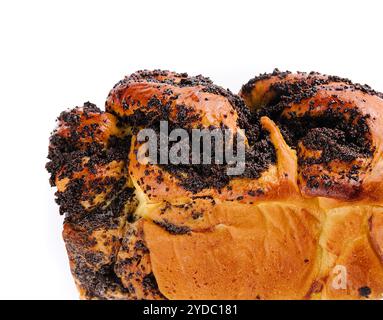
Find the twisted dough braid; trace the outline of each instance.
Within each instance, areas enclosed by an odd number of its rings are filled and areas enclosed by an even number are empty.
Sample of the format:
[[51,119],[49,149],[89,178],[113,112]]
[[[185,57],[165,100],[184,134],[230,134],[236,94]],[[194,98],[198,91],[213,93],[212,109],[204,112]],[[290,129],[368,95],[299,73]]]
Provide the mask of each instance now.
[[[383,155],[383,96],[367,87],[355,84],[345,79],[313,73],[274,72],[256,77],[243,86],[239,96],[217,86],[206,77],[156,70],[137,72],[117,83],[108,96],[105,113],[89,103],[60,115],[58,126],[51,138],[47,168],[51,175],[51,184],[57,187],[57,201],[65,218],[63,234],[73,274],[83,299],[296,299],[379,298],[383,293]],[[143,128],[158,130],[161,119],[169,122],[169,128],[229,128],[236,134],[244,136],[246,145],[246,168],[241,176],[226,176],[227,163],[207,165],[153,165],[139,163],[136,155],[141,144],[136,139],[138,131]],[[333,289],[333,267],[343,265],[347,271],[347,288]]]
[[250,80],[242,89],[240,94],[250,108],[260,115],[268,116],[276,122],[289,145],[297,151],[298,158],[299,178],[302,194],[308,196],[318,196],[349,200],[355,199],[373,201],[380,205],[382,200],[381,165],[383,133],[381,127],[383,123],[382,108],[382,94],[376,92],[367,86],[357,85],[346,79],[314,73],[303,73],[293,74],[276,70],[273,74],[265,75]]

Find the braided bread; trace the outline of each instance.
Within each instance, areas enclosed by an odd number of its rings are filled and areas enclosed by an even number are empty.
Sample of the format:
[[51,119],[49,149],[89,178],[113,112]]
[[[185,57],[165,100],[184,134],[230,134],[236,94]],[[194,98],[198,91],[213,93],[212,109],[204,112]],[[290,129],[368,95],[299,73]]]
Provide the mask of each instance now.
[[[314,73],[273,72],[256,77],[243,86],[238,96],[214,84],[203,76],[190,77],[184,73],[155,70],[136,72],[115,85],[107,97],[105,113],[90,103],[62,113],[50,141],[47,169],[51,175],[50,184],[57,187],[56,200],[65,216],[63,235],[73,275],[82,299],[358,299],[365,298],[378,299],[383,297],[383,130],[383,95],[364,85],[354,84],[346,79]],[[150,128],[157,132],[162,120],[168,121],[169,128],[198,129],[226,128],[244,139],[246,160],[243,172],[239,175],[227,175],[228,162],[208,164],[168,164],[144,163],[138,160],[139,149],[144,143],[137,138],[139,130]]]

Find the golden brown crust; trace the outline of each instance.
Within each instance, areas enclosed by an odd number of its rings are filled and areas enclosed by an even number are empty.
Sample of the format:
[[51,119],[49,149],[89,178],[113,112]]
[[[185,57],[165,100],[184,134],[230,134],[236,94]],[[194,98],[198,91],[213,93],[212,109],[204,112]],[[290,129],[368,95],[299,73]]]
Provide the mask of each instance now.
[[[328,275],[324,287],[322,294],[322,298],[327,299],[359,299],[364,298],[381,299],[383,291],[383,268],[382,261],[379,255],[377,242],[381,241],[381,236],[376,231],[379,226],[377,225],[383,216],[383,209],[379,207],[363,206],[354,206],[332,209],[327,212],[327,219],[324,225],[321,237],[321,242],[325,255],[322,263],[323,273]],[[346,287],[339,287],[333,285],[338,274],[333,271],[335,266],[343,266],[347,272],[346,275]]]
[[379,211],[380,210],[376,209],[377,212],[372,213],[368,221],[369,234],[369,238],[374,249],[377,255],[383,263],[383,214],[377,211]]
[[[106,111],[123,118],[128,119],[137,126],[141,125],[146,126],[156,117],[167,116],[163,119],[174,123],[178,123],[186,127],[197,128],[201,126],[206,127],[213,125],[218,127],[223,125],[235,131],[237,130],[237,113],[227,97],[208,92],[210,83],[206,80],[195,79],[195,83],[187,83],[183,86],[181,81],[186,77],[175,77],[173,73],[163,77],[161,81],[151,82],[136,78],[132,76],[114,88],[109,95],[106,104]],[[187,108],[187,117],[182,119],[181,115],[183,108]]]
[[[274,72],[256,77],[243,86],[239,97],[213,84],[208,78],[156,70],[137,72],[119,82],[108,95],[105,113],[89,103],[60,115],[58,127],[53,134],[50,143],[48,170],[51,174],[51,183],[57,187],[57,196],[61,212],[66,214],[63,236],[67,247],[72,273],[84,299],[382,299],[383,292],[383,96],[368,87],[352,83],[346,79],[313,73]],[[230,128],[236,134],[246,136],[246,169],[242,175],[231,177],[225,175],[226,164],[203,167],[142,164],[137,159],[137,131],[142,128],[158,129],[161,120],[167,120],[171,128]],[[339,270],[347,272],[345,286],[339,287]]]
[[[144,226],[145,237],[151,254],[153,269],[161,292],[170,299],[301,299],[305,297],[311,286],[319,267],[318,244],[320,225],[316,213],[297,206],[270,202],[258,206],[224,203],[210,207],[203,213],[203,217],[209,221],[207,229],[195,229],[186,234],[170,234],[161,226],[148,221]],[[178,214],[183,213],[183,209],[179,209]]]

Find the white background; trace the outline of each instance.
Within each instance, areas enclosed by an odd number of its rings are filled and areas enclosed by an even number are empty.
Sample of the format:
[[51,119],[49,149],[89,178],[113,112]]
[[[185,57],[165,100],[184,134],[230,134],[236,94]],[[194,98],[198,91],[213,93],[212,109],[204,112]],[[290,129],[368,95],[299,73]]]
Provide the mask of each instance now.
[[383,92],[382,62],[383,54],[383,1],[229,1],[94,1],[20,1],[0,0],[0,135],[1,139],[0,178],[0,298],[43,299],[77,299],[77,294],[71,277],[61,234],[62,222],[44,169],[49,135],[54,127],[54,120],[63,109],[81,104],[89,100],[102,107],[109,89],[124,75],[143,68],[160,68],[209,76],[218,84],[237,92],[242,84],[258,73],[269,72],[274,68],[307,71],[313,70],[348,77],[357,82],[367,83]]

